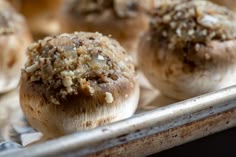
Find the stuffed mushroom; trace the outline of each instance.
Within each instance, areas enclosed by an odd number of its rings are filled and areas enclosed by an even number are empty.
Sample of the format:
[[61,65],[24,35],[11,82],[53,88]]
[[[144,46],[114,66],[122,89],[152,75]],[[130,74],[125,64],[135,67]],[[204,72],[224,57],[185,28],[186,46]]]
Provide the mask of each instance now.
[[0,55],[0,93],[6,92],[14,88],[16,88],[19,82],[20,78],[20,71],[24,64],[26,60],[26,56],[25,52],[27,48],[27,47],[31,42],[31,36],[26,23],[25,19],[10,6],[6,1],[2,0],[0,2],[0,46],[1,50]]
[[152,15],[150,29],[145,33],[140,41],[139,48],[139,61],[140,67],[150,82],[164,94],[177,99],[184,99],[196,96],[222,88],[236,84],[236,18],[235,14],[224,7],[218,6],[208,1],[200,0],[196,1],[187,1],[183,4],[182,1],[173,1],[169,3],[163,3],[156,8]]
[[131,116],[135,112],[139,98],[139,85],[137,82],[133,64],[130,61],[124,49],[115,40],[97,33],[90,33],[81,32],[72,34],[64,34],[53,37],[48,37],[30,46],[28,50],[28,60],[25,67],[22,71],[22,75],[20,89],[20,101],[23,111],[29,122],[32,126],[40,131],[47,137],[52,138],[78,131],[91,128],[126,118]]
[[141,33],[148,28],[148,17],[145,12],[150,10],[153,4],[152,0],[90,0],[71,0],[69,1],[65,1],[64,6],[61,12],[61,20],[62,30],[65,32],[81,31],[100,32],[106,35],[110,35],[121,43],[121,44],[129,53],[133,53],[136,51],[137,43]]

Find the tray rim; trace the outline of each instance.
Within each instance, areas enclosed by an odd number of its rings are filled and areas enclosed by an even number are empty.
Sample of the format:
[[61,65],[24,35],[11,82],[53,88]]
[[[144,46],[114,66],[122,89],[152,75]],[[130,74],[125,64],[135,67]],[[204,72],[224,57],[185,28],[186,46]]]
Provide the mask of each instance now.
[[[183,101],[179,102],[156,109],[137,114],[130,118],[93,129],[85,131],[79,132],[46,142],[41,144],[37,144],[20,150],[3,152],[0,157],[16,156],[21,157],[52,156],[76,156],[83,156],[92,155],[96,153],[110,148],[119,146],[123,144],[126,144],[135,140],[140,140],[144,137],[146,137],[188,124],[206,118],[232,110],[236,108],[236,86],[232,86],[227,88]],[[223,126],[220,130],[223,130],[227,127]]]

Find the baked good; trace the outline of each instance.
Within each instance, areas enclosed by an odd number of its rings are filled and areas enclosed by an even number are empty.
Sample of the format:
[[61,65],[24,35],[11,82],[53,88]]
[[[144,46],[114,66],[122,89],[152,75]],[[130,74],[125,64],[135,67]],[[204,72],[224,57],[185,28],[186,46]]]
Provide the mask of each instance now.
[[235,14],[227,9],[227,8],[216,5],[208,1],[200,0],[195,1],[187,1],[183,4],[182,1],[177,1],[169,3],[164,3],[158,6],[152,14],[150,28],[143,36],[139,44],[139,63],[141,69],[152,84],[164,94],[173,98],[180,99],[185,99],[206,93],[235,84],[236,66],[236,19]]
[[20,89],[20,104],[30,124],[35,128],[43,133],[47,137],[52,138],[78,131],[91,128],[126,118],[130,116],[135,112],[139,98],[139,86],[137,82],[133,65],[130,61],[124,49],[114,40],[99,33],[91,33],[79,32],[72,34],[64,34],[52,37],[48,37],[33,44],[28,50],[28,60],[22,73]]
[[27,27],[25,19],[12,8],[6,1],[2,0],[0,2],[0,46],[1,50],[0,57],[0,93],[2,93],[10,90],[17,87],[20,77],[20,70],[23,66],[26,59],[25,51],[26,51],[28,45],[30,44],[31,40],[31,36]]

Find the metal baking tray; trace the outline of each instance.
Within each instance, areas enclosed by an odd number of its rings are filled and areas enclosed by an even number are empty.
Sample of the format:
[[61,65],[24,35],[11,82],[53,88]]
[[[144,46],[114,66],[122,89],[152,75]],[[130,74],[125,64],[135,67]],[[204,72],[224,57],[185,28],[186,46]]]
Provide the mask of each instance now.
[[89,130],[72,134],[64,137],[27,147],[23,149],[10,152],[5,152],[0,155],[2,157],[8,157],[12,156],[23,157],[55,156],[78,157],[84,156],[95,157],[109,156],[114,157],[133,157],[145,156],[159,152],[197,139],[226,129],[236,126],[236,86],[232,86],[215,92],[180,102],[147,111],[141,110],[131,118],[104,126]]

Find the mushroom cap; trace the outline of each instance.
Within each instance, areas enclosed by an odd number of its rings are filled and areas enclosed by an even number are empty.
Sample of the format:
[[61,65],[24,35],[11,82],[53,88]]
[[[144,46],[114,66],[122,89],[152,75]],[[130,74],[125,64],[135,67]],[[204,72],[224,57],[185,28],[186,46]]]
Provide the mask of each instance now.
[[236,23],[235,15],[225,8],[218,6],[206,1],[197,0],[199,1],[191,1],[183,3],[168,3],[159,7],[153,15],[150,30],[141,38],[139,46],[139,59],[140,67],[150,82],[164,94],[177,99],[184,99],[199,95],[235,84],[236,52]]
[[26,59],[25,51],[26,51],[28,44],[30,44],[31,40],[31,36],[27,27],[26,22],[23,17],[16,12],[7,2],[2,0],[1,2],[0,0],[0,46],[1,50],[0,57],[0,93],[6,92],[14,88],[18,85],[20,78],[20,70],[23,66]]
[[71,34],[63,34],[58,36],[46,38],[31,46],[28,51],[28,60],[22,73],[20,92],[20,101],[22,109],[31,125],[46,135],[51,138],[82,130],[91,128],[126,118],[132,115],[135,111],[137,107],[139,96],[139,86],[137,82],[133,66],[130,62],[129,58],[126,54],[125,50],[114,40],[97,33],[89,33],[82,32]]
[[125,47],[128,52],[132,52],[136,50],[136,45],[141,33],[148,29],[148,17],[144,12],[144,8],[148,10],[152,5],[152,1],[150,0],[99,0],[95,2],[91,0],[72,0],[70,1],[65,1],[64,7],[61,12],[61,18],[62,30],[66,32],[81,31],[85,31],[94,32],[98,31],[106,35],[110,35],[121,43],[121,45]]

